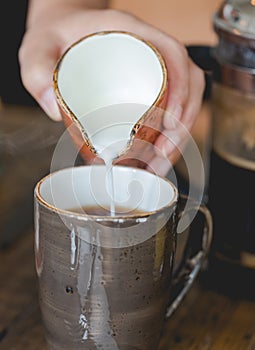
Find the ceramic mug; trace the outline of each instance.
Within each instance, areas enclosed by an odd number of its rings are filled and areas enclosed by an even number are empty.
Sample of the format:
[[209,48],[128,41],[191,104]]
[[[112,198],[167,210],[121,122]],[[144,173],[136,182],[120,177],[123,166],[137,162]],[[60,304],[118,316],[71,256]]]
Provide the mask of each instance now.
[[[203,206],[198,207],[195,203],[192,209],[199,211],[204,219],[203,231],[192,229],[178,269],[173,272],[176,248],[176,228],[182,217],[185,199],[180,197],[175,186],[167,180],[141,169],[124,166],[114,166],[113,171],[115,187],[115,201],[119,208],[125,208],[116,216],[107,216],[104,211],[110,204],[110,197],[107,185],[105,165],[68,168],[52,173],[39,181],[35,189],[35,248],[36,268],[39,280],[40,304],[47,342],[50,350],[90,349],[129,350],[153,350],[157,348],[165,319],[176,309],[192,284],[208,253],[212,236],[212,224],[210,212]],[[102,210],[101,214],[94,211],[95,207]]]
[[160,53],[152,44],[129,32],[115,31],[108,31],[91,34],[83,38],[69,47],[59,60],[54,71],[54,90],[63,120],[80,152],[84,159],[88,162],[94,159],[100,153],[95,140],[98,132],[103,129],[108,130],[109,126],[114,126],[110,137],[108,132],[100,136],[100,142],[104,137],[108,138],[103,146],[121,141],[125,142],[115,156],[119,164],[124,164],[128,158],[128,165],[145,167],[148,160],[151,146],[156,140],[162,129],[162,121],[163,111],[166,101],[168,87],[166,66],[163,58]]

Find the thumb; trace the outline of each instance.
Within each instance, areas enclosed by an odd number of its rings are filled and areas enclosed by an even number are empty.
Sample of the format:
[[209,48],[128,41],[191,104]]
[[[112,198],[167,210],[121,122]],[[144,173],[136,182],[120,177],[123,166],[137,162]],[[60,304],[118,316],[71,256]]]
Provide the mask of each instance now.
[[59,49],[54,38],[43,38],[42,35],[31,35],[28,31],[24,36],[22,43],[19,50],[19,58],[20,70],[22,82],[25,88],[38,103],[48,116],[52,119],[58,121],[62,119],[58,108],[53,89],[53,74],[56,62],[59,55]]

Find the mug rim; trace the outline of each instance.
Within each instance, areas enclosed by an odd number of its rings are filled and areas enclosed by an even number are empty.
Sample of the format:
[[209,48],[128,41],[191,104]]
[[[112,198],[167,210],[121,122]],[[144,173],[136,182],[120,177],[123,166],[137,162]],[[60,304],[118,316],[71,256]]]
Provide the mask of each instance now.
[[171,186],[173,192],[173,196],[171,200],[168,204],[163,206],[158,209],[150,211],[143,210],[138,214],[127,214],[115,216],[107,215],[93,215],[85,213],[77,213],[70,210],[57,208],[55,205],[48,203],[43,197],[41,193],[41,186],[45,181],[49,179],[55,174],[59,173],[63,171],[72,170],[78,168],[98,167],[105,168],[105,165],[98,164],[96,165],[83,165],[70,167],[57,170],[48,174],[39,180],[35,186],[34,195],[36,202],[45,207],[49,210],[64,216],[89,221],[89,220],[96,221],[116,221],[138,220],[144,218],[146,218],[159,213],[175,205],[178,201],[179,193],[177,188],[171,181],[164,177],[150,172],[144,169],[139,168],[120,165],[115,165],[114,168],[125,169],[130,169],[141,172],[147,173],[158,178],[166,183]]
[[161,68],[162,74],[162,83],[158,94],[153,102],[140,118],[136,122],[133,127],[130,135],[130,139],[129,144],[126,150],[130,147],[137,131],[144,122],[146,117],[153,109],[157,107],[160,102],[164,97],[164,95],[167,90],[168,82],[167,73],[167,69],[165,61],[162,55],[155,45],[148,40],[144,39],[140,36],[129,31],[121,30],[105,30],[91,33],[82,37],[69,46],[60,57],[57,62],[53,74],[53,87],[55,94],[58,103],[67,115],[77,127],[80,132],[84,135],[86,135],[83,140],[88,148],[96,155],[97,153],[90,141],[84,128],[78,118],[77,118],[63,98],[59,88],[58,81],[58,74],[60,70],[62,62],[67,54],[71,50],[82,42],[89,38],[93,37],[113,34],[117,34],[129,36],[141,42],[150,47],[150,48],[154,53],[157,57]]

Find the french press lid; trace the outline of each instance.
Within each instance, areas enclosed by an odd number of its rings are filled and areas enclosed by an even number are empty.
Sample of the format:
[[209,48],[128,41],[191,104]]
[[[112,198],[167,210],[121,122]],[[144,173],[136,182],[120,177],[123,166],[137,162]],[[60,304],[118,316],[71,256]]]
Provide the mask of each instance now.
[[220,8],[214,19],[215,26],[220,30],[227,32],[233,35],[236,39],[241,41],[245,40],[249,42],[254,45],[255,43],[255,0],[226,0]]
[[214,54],[218,62],[221,66],[221,81],[223,79],[226,84],[247,92],[255,92],[255,0],[226,0],[220,7],[214,16],[213,21],[215,31],[219,37],[219,41]]

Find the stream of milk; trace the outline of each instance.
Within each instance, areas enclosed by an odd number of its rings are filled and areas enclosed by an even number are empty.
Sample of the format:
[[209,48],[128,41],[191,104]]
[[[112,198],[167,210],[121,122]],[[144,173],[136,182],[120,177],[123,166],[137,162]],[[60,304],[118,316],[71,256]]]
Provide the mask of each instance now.
[[106,167],[106,185],[108,189],[110,198],[110,212],[111,216],[115,216],[115,193],[114,184],[113,165],[113,161],[127,146],[129,138],[130,138],[131,126],[127,124],[121,124],[108,127],[100,131],[91,137],[91,141],[99,156],[104,162]]
[[122,104],[114,105],[99,109],[83,118],[80,118],[80,121],[98,155],[104,162],[106,166],[106,185],[111,199],[110,208],[111,216],[115,216],[114,178],[113,173],[113,160],[115,159],[126,149],[131,137],[132,130],[135,124],[146,111],[149,106],[134,103],[130,104]]

